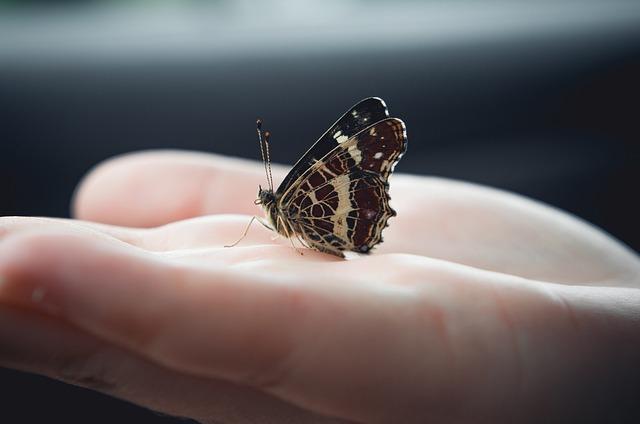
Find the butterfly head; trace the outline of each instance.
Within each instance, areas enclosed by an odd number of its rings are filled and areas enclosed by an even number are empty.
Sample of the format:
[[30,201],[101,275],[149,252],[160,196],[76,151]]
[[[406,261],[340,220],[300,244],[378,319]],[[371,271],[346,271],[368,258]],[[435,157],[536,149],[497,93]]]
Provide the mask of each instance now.
[[272,189],[263,189],[259,185],[258,196],[254,203],[257,205],[262,205],[264,209],[268,210],[275,206],[276,201],[276,197]]

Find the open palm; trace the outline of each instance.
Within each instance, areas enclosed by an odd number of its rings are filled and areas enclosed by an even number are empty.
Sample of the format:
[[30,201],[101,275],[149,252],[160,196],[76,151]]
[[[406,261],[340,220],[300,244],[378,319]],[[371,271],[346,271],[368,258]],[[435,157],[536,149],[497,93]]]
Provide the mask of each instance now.
[[441,179],[398,175],[391,179],[392,205],[397,212],[374,254],[343,260],[306,249],[301,256],[285,241],[257,224],[236,248],[223,248],[240,236],[251,215],[260,213],[252,203],[262,176],[259,164],[213,156],[173,152],[134,154],[105,163],[86,178],[74,199],[77,220],[8,217],[0,219],[0,365],[42,373],[72,383],[90,387],[166,413],[194,418],[204,423],[337,422],[562,422],[639,414],[633,402],[640,379],[640,262],[637,256],[604,233],[564,213],[514,195],[484,187]]

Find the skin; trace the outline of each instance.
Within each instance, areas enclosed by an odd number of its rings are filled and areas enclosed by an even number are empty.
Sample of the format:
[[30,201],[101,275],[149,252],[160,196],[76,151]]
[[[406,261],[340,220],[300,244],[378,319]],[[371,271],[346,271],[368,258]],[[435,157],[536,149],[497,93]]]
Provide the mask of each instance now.
[[[391,178],[392,205],[398,213],[385,231],[385,242],[370,256],[351,255],[345,260],[305,249],[302,257],[283,239],[257,224],[236,248],[222,247],[238,239],[251,215],[261,213],[253,203],[257,185],[264,180],[260,164],[209,155],[172,152],[151,152],[115,158],[96,168],[80,185],[74,200],[75,220],[7,216],[0,220],[0,364],[92,388],[162,412],[194,418],[204,423],[290,423],[361,422],[382,423],[575,422],[630,421],[638,419],[637,392],[640,382],[640,261],[638,256],[605,233],[565,213],[516,195],[476,185],[436,178],[396,175]],[[281,181],[284,170],[276,167],[273,179]]]

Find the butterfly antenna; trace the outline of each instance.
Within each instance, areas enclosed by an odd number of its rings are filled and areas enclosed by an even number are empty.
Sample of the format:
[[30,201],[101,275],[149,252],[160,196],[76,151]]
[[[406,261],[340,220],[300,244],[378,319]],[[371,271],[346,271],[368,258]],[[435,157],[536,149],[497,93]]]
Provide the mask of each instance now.
[[[265,140],[268,133],[268,131],[263,139],[262,123],[262,119],[257,119],[256,124],[260,147],[263,164],[265,168],[265,172],[270,189],[272,190],[272,184],[269,178],[269,174],[270,163],[268,155],[268,146],[266,147]],[[265,148],[266,150],[266,156],[265,153]]]
[[271,144],[269,143],[270,137],[270,132],[266,131],[264,135],[265,137],[265,145],[267,161],[268,173],[268,177],[271,191],[272,189],[272,192],[274,188],[273,181],[271,165],[269,146]]

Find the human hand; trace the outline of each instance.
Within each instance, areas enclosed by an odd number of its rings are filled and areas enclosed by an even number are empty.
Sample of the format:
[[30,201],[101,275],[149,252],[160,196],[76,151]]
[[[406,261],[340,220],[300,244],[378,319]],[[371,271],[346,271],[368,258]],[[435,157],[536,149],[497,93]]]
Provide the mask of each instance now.
[[[205,423],[330,422],[568,422],[639,414],[635,402],[640,378],[640,263],[637,256],[603,233],[559,211],[502,191],[442,179],[394,175],[391,182],[392,205],[398,213],[384,233],[385,241],[372,255],[345,260],[305,249],[301,257],[286,240],[272,240],[273,234],[258,224],[236,248],[222,248],[239,237],[252,214],[260,213],[252,203],[263,176],[257,164],[207,155],[165,152],[137,154],[109,161],[87,177],[74,200],[77,218],[89,221],[30,218],[1,218],[0,228],[0,365],[36,372],[108,393],[165,413],[190,417]],[[276,168],[278,181],[284,171]]]

